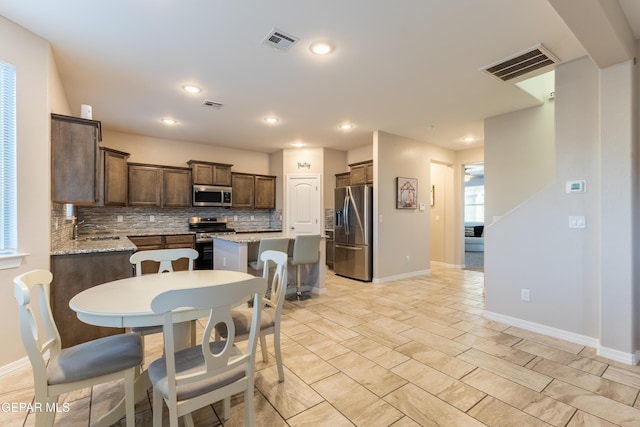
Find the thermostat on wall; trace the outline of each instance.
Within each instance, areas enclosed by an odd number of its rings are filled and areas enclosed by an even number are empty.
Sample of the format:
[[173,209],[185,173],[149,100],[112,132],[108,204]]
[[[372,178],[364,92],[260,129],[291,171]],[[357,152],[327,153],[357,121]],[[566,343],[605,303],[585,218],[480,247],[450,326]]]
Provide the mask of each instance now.
[[566,184],[566,193],[586,192],[586,181],[584,180],[577,180],[573,181],[567,181]]

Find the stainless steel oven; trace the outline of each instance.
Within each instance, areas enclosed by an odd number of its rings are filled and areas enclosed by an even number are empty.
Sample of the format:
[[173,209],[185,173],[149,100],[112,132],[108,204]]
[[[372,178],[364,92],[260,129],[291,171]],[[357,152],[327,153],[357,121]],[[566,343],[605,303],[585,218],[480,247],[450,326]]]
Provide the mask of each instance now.
[[227,218],[197,217],[191,217],[189,220],[189,229],[195,232],[195,238],[196,240],[195,247],[200,256],[195,260],[194,268],[199,270],[208,269],[213,269],[213,239],[216,234],[235,234],[235,230],[227,227]]

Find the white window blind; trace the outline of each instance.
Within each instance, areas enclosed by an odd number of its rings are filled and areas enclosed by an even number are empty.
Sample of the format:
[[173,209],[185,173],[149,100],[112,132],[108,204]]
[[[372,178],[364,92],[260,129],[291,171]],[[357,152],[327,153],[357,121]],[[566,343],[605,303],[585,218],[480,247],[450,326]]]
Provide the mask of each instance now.
[[16,169],[16,71],[14,67],[0,62],[0,216],[0,252],[17,249],[17,192]]

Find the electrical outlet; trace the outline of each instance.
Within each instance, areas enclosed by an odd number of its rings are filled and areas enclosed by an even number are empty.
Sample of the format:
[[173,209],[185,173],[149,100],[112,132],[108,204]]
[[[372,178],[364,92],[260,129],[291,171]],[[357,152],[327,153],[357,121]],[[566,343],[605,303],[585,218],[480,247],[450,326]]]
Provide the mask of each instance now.
[[526,301],[530,301],[530,290],[528,289],[521,289],[521,300]]
[[149,221],[151,222],[155,222],[155,217],[154,215],[150,215],[149,217]]
[[252,214],[250,217],[251,222],[252,221],[254,221],[254,217]]
[[238,221],[238,216],[236,215],[233,216],[233,221]]
[[122,221],[123,223],[123,217],[122,215],[118,215],[117,218],[117,222],[121,223]]
[[410,261],[410,257],[408,254],[406,257],[406,263],[409,263]]

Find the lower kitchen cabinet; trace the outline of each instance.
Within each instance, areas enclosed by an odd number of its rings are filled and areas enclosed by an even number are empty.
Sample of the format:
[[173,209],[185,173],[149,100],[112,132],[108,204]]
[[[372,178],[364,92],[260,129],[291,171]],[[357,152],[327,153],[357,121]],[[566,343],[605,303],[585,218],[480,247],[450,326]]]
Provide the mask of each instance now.
[[69,308],[69,302],[72,297],[84,290],[103,283],[132,276],[132,269],[129,261],[132,251],[118,251],[81,254],[55,255],[51,257],[51,268],[53,276],[53,281],[51,287],[51,302],[54,318],[60,334],[62,344],[64,348],[99,338],[124,332],[123,328],[115,328],[99,327],[86,324],[78,320],[76,313]]
[[[195,249],[195,234],[179,234],[177,235],[165,235],[143,236],[127,236],[136,247],[137,251],[161,249],[186,248],[190,248]],[[142,269],[142,274],[150,274],[157,273],[159,268],[159,263],[152,261],[145,261],[141,263]],[[172,263],[172,267],[174,271],[179,271],[188,270],[188,259],[181,259]]]

